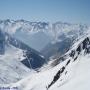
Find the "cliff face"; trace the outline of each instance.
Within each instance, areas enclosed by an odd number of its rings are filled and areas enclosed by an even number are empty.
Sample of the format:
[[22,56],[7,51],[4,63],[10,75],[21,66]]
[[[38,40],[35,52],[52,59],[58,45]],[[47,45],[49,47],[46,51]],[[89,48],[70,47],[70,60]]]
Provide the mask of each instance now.
[[3,55],[5,52],[5,37],[4,33],[1,32],[1,29],[0,31],[0,55]]

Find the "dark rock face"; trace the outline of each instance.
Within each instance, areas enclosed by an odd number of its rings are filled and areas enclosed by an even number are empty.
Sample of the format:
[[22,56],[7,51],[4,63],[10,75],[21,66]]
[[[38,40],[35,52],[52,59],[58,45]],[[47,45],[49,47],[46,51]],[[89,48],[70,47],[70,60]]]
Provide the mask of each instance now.
[[60,77],[63,72],[64,72],[65,68],[64,65],[57,73],[54,77],[52,82],[51,82],[49,86],[48,84],[48,88],[50,88]]
[[75,53],[75,50],[72,50],[70,54],[69,53],[70,57],[74,57]]
[[85,50],[86,55],[87,54],[90,53],[90,41],[88,37],[83,41],[83,47]]
[[81,51],[81,46],[80,44],[76,50],[78,53],[79,55]]
[[83,46],[83,48],[84,50],[87,46],[87,44],[90,44],[89,38],[88,37],[82,42]]
[[80,44],[76,50],[78,53],[79,55],[81,51],[84,50],[85,50],[86,55],[88,53],[90,53],[90,41],[88,37],[86,38],[85,38],[81,44]]
[[40,68],[44,63],[46,63],[44,58],[41,57],[35,53],[30,51],[26,51],[25,55],[23,55],[27,58],[22,61],[21,62],[28,67],[34,69]]
[[78,57],[76,56],[74,59],[74,61],[76,61]]
[[70,62],[71,60],[68,60],[66,64],[66,67]]
[[4,33],[2,33],[1,29],[0,31],[0,55],[3,55],[5,52],[5,37]]

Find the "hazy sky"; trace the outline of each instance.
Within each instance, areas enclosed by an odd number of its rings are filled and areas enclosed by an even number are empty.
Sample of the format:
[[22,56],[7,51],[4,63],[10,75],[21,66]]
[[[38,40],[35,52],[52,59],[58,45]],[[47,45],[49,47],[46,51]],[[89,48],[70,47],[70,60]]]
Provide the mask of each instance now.
[[13,19],[15,20],[20,19],[24,19],[30,21],[48,21],[52,22],[61,21],[68,22],[81,23],[79,22],[83,23],[87,23],[90,24],[90,0],[0,0],[0,19]]

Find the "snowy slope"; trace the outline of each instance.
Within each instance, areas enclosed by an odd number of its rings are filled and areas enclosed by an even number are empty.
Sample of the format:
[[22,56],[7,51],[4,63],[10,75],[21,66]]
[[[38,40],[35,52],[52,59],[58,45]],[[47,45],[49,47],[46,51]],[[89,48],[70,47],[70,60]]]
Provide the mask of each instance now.
[[11,83],[16,82],[25,77],[29,74],[31,73],[29,69],[20,62],[20,60],[24,59],[23,55],[22,50],[19,49],[12,46],[13,45],[8,45],[10,46],[6,47],[6,51],[4,55],[0,55],[0,84],[7,84]]
[[[79,58],[79,63],[78,61],[76,66],[75,64],[75,71],[73,73],[73,77],[68,81],[64,83],[62,84],[64,85],[58,85],[58,84],[50,89],[51,90],[90,90],[90,85],[89,87],[90,83],[90,68],[89,70],[90,66],[90,55],[88,56],[84,56]],[[58,81],[57,83],[59,83]]]
[[61,90],[59,89],[64,90],[87,90],[85,89],[89,90],[90,80],[89,81],[90,77],[90,60],[89,62],[90,54],[90,37],[89,39],[86,35],[85,37],[83,37],[75,43],[69,51],[63,56],[66,59],[63,62],[50,69],[46,70],[47,71],[42,71],[40,72],[27,77],[20,81],[16,83],[11,85],[11,86],[15,86],[19,88],[19,90]]

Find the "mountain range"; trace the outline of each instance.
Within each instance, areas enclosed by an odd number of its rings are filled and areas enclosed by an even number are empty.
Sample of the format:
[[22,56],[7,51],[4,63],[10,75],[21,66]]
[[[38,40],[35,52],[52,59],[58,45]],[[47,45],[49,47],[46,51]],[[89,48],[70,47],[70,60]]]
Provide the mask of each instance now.
[[90,63],[89,59],[90,57],[90,26],[83,24],[74,24],[62,22],[48,23],[50,22],[33,22],[22,20],[17,20],[17,21],[6,19],[8,20],[0,20],[0,85],[2,88],[2,85],[7,88],[8,87],[13,88],[11,87],[16,87],[20,90],[70,90],[89,90],[89,86],[90,82],[89,80],[90,70],[89,71]]

